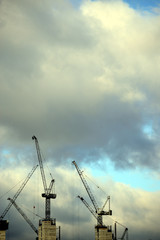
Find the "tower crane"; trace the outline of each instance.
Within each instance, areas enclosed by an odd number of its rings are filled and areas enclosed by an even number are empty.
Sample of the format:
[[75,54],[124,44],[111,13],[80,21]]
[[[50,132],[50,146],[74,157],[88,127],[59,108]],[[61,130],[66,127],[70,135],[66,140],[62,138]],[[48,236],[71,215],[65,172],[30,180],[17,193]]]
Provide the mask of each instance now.
[[38,235],[38,230],[37,229],[30,220],[27,216],[23,211],[17,204],[13,199],[9,198],[8,199],[18,211],[30,226],[37,235]]
[[76,162],[74,161],[71,162],[74,164],[74,165],[79,175],[86,190],[92,203],[95,210],[94,210],[90,207],[89,206],[87,202],[81,197],[79,197],[81,200],[86,206],[95,217],[96,215],[98,225],[103,226],[103,221],[102,216],[105,215],[112,215],[112,210],[110,210],[110,204],[109,205],[109,210],[108,212],[104,211],[104,207],[105,207],[108,201],[109,201],[109,204],[110,202],[110,197],[108,197],[103,206],[101,209],[99,208],[97,203],[92,193],[86,180],[83,175],[82,171],[79,168]]
[[32,136],[32,140],[35,140],[36,149],[37,151],[37,155],[40,167],[41,175],[44,189],[44,193],[42,193],[42,197],[46,198],[45,199],[45,218],[46,220],[50,220],[51,219],[50,216],[51,211],[50,208],[50,199],[54,199],[56,198],[56,194],[51,193],[54,182],[54,179],[51,180],[49,187],[47,187],[47,185],[44,171],[42,158],[39,145],[38,140],[36,137],[37,136]]
[[[3,220],[3,219],[11,207],[12,206],[12,202],[10,202],[0,217],[0,230],[7,230],[8,228],[8,224],[7,220]],[[34,166],[30,173],[29,173],[27,177],[22,184],[16,193],[13,197],[13,201],[15,201],[24,188],[27,183],[31,177],[38,166],[37,164],[36,166]]]

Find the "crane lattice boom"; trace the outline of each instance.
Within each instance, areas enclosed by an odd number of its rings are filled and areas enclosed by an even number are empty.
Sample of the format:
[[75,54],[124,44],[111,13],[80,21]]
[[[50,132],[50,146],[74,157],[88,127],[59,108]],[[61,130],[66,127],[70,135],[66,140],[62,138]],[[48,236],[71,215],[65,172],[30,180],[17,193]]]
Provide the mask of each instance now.
[[91,208],[84,198],[83,198],[78,195],[78,197],[85,205],[92,214],[97,220],[97,224],[103,225],[101,224],[103,224],[102,221],[102,216],[96,215],[98,214],[94,211],[95,210]]
[[79,168],[75,161],[72,161],[72,162],[75,166],[79,175],[86,190],[91,200],[96,212],[98,211],[98,206],[94,197],[87,183],[87,182],[84,177],[82,172]]
[[37,153],[38,158],[39,162],[39,164],[41,172],[42,180],[44,188],[45,193],[47,194],[48,189],[47,191],[47,186],[44,170],[43,165],[42,158],[39,145],[38,140],[35,136],[34,136],[31,138],[36,141],[35,142]]
[[10,201],[13,205],[19,212],[30,226],[34,231],[38,236],[38,231],[31,221],[30,220],[22,210],[15,202],[13,199],[9,198],[7,199],[10,200]]
[[[98,206],[94,197],[87,183],[87,182],[84,177],[81,170],[79,168],[75,161],[72,161],[72,162],[76,168],[77,171],[87,192],[94,207],[95,208],[95,212],[93,214],[93,210],[88,204],[82,197],[79,197],[81,200],[86,206],[94,216],[96,216],[97,221],[102,227],[103,225],[103,221],[102,216],[105,215],[112,215],[112,211],[110,209],[110,197],[107,197],[107,199],[104,204],[102,208],[103,209],[98,208]],[[109,201],[109,210],[108,212],[103,210],[105,206],[108,201]]]
[[[15,201],[19,195],[20,194],[27,183],[38,166],[37,164],[36,166],[34,166],[30,173],[29,173],[27,177],[22,184],[16,193],[13,197],[13,201]],[[12,205],[12,202],[10,202],[7,207],[2,214],[0,218],[1,221],[5,216],[9,210]]]
[[39,145],[38,140],[35,135],[34,137],[33,135],[32,140],[35,140],[36,149],[37,151],[37,155],[40,167],[42,180],[44,188],[44,193],[42,193],[42,197],[46,198],[45,199],[45,219],[50,220],[50,199],[54,199],[56,198],[56,194],[53,194],[51,193],[54,181],[54,179],[52,179],[50,183],[49,188],[47,188],[47,185],[44,171],[42,158]]

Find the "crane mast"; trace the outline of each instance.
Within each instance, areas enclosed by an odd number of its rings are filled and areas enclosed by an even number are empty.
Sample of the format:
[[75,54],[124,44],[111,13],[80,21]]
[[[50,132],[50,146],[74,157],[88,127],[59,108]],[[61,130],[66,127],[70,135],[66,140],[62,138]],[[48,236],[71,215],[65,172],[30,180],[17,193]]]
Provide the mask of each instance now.
[[[27,177],[22,184],[16,193],[13,197],[13,200],[14,202],[22,191],[25,186],[31,177],[38,166],[37,164],[36,166],[34,166],[30,173],[29,173]],[[5,216],[9,210],[12,205],[12,202],[10,202],[0,217],[0,220],[2,220]]]
[[30,226],[37,235],[38,235],[38,231],[31,221],[30,220],[22,210],[16,203],[13,199],[9,198],[8,199],[18,211]]
[[38,140],[35,135],[34,137],[33,135],[32,140],[35,140],[36,149],[37,151],[37,155],[40,167],[41,174],[43,186],[44,188],[44,193],[42,193],[42,197],[46,198],[45,199],[45,218],[46,220],[50,220],[51,219],[50,216],[51,209],[50,206],[50,199],[54,199],[56,198],[56,194],[51,193],[54,182],[54,179],[52,179],[48,188],[47,187],[47,186],[44,170],[42,158],[39,145]]

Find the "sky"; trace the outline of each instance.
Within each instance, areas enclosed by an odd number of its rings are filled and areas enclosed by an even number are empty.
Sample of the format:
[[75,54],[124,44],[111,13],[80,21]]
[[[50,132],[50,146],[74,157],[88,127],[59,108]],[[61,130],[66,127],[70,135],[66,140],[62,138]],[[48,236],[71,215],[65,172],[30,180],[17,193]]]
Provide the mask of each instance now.
[[[92,215],[76,195],[81,195],[91,204],[86,192],[72,162],[74,159],[84,172],[89,185],[100,207],[104,204],[107,196],[111,196],[111,208],[114,215],[104,217],[104,224],[113,226],[116,221],[129,228],[129,240],[156,240],[160,239],[159,221],[160,203],[160,97],[159,93],[160,83],[160,71],[159,67],[160,55],[160,6],[159,1],[107,0],[45,0],[26,1],[14,0],[0,0],[0,171],[0,209],[2,214],[8,203],[7,197],[12,197],[23,180],[38,162],[34,143],[31,136],[35,135],[38,139],[44,158],[44,165],[48,185],[50,183],[50,172],[55,180],[55,190],[57,197],[52,203],[51,216],[57,220],[57,227],[61,226],[63,240],[83,239],[94,240],[94,228],[96,221]],[[17,203],[38,228],[39,217],[34,214],[44,217],[44,200],[41,196],[43,188],[39,167],[33,175],[18,198]],[[15,240],[22,239],[35,239],[35,234],[13,206],[5,217],[10,222],[7,234],[7,239]],[[120,237],[124,230],[122,226],[118,224],[118,236]]]

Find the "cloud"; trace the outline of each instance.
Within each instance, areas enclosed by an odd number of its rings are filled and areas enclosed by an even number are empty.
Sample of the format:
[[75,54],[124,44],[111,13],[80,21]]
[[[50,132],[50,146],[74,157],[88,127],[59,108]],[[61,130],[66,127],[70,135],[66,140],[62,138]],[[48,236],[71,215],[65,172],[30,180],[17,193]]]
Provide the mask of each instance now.
[[[140,168],[148,168],[151,172],[151,176],[159,174],[159,137],[160,127],[159,116],[160,112],[159,101],[160,74],[159,67],[159,15],[154,13],[137,11],[122,1],[83,1],[80,7],[73,5],[68,1],[55,1],[47,0],[45,4],[41,1],[7,1],[0,1],[0,85],[0,136],[1,190],[2,194],[11,187],[11,183],[16,184],[27,173],[23,171],[29,169],[37,163],[37,158],[34,143],[31,138],[36,135],[48,161],[49,166],[54,169],[58,195],[53,206],[53,211],[59,223],[64,226],[65,239],[71,239],[71,233],[76,236],[83,232],[83,240],[87,236],[86,223],[89,230],[88,236],[94,236],[94,219],[88,213],[82,203],[78,203],[76,195],[83,193],[73,170],[67,166],[74,158],[83,166],[94,166],[95,170],[99,165],[105,171],[106,159],[110,159],[117,169]],[[113,209],[115,218],[129,227],[133,239],[157,238],[158,234],[157,219],[159,192],[151,193],[138,189],[134,189],[124,184],[116,183],[107,179],[106,187],[113,199]],[[41,192],[37,188],[33,197],[34,186],[29,185],[24,192],[26,201],[21,201],[31,209]],[[16,240],[20,232],[11,230]],[[43,205],[42,200],[39,204],[39,209],[43,209]],[[143,131],[147,125],[150,132]],[[6,200],[2,200],[3,208],[6,204]],[[23,224],[19,219],[18,225]],[[104,198],[99,200],[104,203]],[[108,220],[113,223],[112,219]]]
[[[114,226],[115,221],[129,228],[129,235],[130,239],[145,239],[150,236],[156,238],[159,234],[159,228],[157,224],[159,217],[159,206],[158,201],[160,193],[158,192],[148,192],[141,189],[135,189],[128,185],[118,182],[114,182],[111,177],[95,178],[90,174],[90,169],[86,168],[85,171],[89,177],[86,179],[95,198],[99,206],[103,206],[107,196],[111,195],[111,208],[113,212],[113,216],[103,216],[104,224]],[[57,220],[57,227],[61,225],[61,234],[65,240],[78,236],[84,240],[87,235],[89,238],[94,237],[94,227],[96,223],[96,219],[92,215],[86,207],[77,197],[77,195],[81,195],[86,200],[90,206],[92,206],[91,202],[74,167],[70,165],[67,167],[56,167],[52,170],[56,179],[55,186],[55,193],[57,194],[57,198],[51,201],[51,216]],[[44,218],[44,200],[41,196],[43,189],[41,179],[40,170],[37,169],[16,201],[18,205],[25,213],[36,227],[38,228],[39,217],[35,216],[33,212]],[[15,239],[20,237],[23,231],[23,239],[36,236],[33,231],[14,207],[12,206],[5,218],[10,221],[9,229],[7,233]],[[19,169],[15,168],[16,175],[5,170],[1,173],[3,175],[0,182],[1,184],[1,192],[5,192],[19,181],[23,179],[28,169],[24,170],[24,168]],[[21,184],[20,182],[19,185],[14,188],[1,199],[1,208],[7,206],[8,201],[6,199],[13,196]],[[118,237],[122,235],[124,228],[117,223]],[[91,179],[98,184],[99,188],[88,179]],[[108,210],[108,204],[105,209]]]
[[135,165],[143,165],[157,167],[159,163],[150,160],[153,155],[156,160],[159,155],[158,148],[159,142],[155,139],[149,139],[142,131],[143,125],[152,120],[154,124],[159,113],[159,96],[158,92],[159,80],[159,69],[158,65],[159,51],[159,44],[158,40],[159,32],[159,17],[155,15],[142,15],[121,1],[97,2],[84,2],[80,10],[73,8],[69,2],[47,1],[45,6],[40,2],[29,2],[19,4],[19,1],[1,1],[1,57],[0,61],[1,75],[1,119],[0,123],[3,135],[0,141],[4,145],[12,145],[16,142],[29,144],[30,138],[33,134],[37,134],[41,141],[48,142],[49,147],[54,146],[54,155],[61,160],[67,157],[87,158],[95,161],[104,154],[108,156],[114,161],[116,166],[134,167]]

